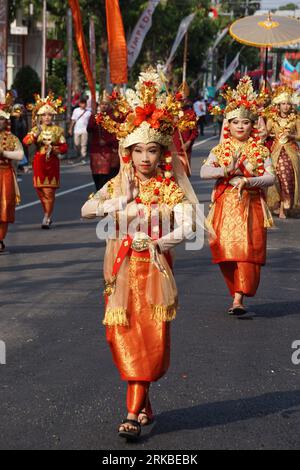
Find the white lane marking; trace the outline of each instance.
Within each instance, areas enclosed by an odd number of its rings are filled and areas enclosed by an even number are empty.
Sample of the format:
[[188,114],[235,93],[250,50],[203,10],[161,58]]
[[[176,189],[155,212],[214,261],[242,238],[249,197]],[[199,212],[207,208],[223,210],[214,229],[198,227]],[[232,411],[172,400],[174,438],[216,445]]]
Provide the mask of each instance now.
[[211,140],[217,139],[220,137],[216,136],[212,136],[212,137],[206,139],[195,144],[194,144],[193,148],[199,147],[200,146]]
[[[76,191],[92,186],[94,186],[94,183],[90,183],[84,185],[78,186],[68,190],[60,192],[56,194],[56,197],[59,197]],[[16,212],[17,211],[30,207],[40,204],[40,202],[39,200],[26,204],[22,205],[16,208]]]

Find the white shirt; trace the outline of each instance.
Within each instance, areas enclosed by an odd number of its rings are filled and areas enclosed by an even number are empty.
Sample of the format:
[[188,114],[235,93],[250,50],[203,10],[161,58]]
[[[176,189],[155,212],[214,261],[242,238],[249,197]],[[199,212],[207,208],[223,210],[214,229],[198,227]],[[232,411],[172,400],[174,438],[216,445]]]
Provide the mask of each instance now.
[[205,101],[197,101],[193,104],[193,108],[197,116],[198,117],[205,116],[206,114],[206,106]]
[[76,122],[74,129],[74,133],[79,134],[86,133],[89,120],[92,114],[90,110],[86,109],[84,114],[84,110],[79,107],[77,107],[73,112],[71,120]]

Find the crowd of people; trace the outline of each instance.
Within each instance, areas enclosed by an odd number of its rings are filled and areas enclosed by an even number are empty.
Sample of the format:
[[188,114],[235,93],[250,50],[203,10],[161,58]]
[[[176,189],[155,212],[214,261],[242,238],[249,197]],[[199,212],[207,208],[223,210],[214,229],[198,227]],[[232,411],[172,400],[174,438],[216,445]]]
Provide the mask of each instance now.
[[[273,226],[273,213],[283,219],[296,214],[300,207],[299,194],[299,161],[300,119],[295,107],[298,98],[290,87],[278,87],[271,96],[262,96],[254,91],[250,77],[243,77],[235,89],[226,88],[222,94],[224,106],[214,102],[213,114],[220,117],[220,142],[211,151],[201,169],[201,179],[215,180],[210,211],[206,218],[199,213],[198,199],[190,182],[192,145],[199,133],[203,134],[203,118],[206,114],[206,104],[200,97],[191,108],[182,93],[167,94],[157,72],[152,69],[141,74],[135,90],[128,90],[125,95],[117,91],[103,97],[95,115],[88,110],[86,99],[80,99],[79,105],[74,111],[69,129],[81,158],[86,161],[89,149],[91,171],[97,192],[81,207],[82,218],[111,216],[115,223],[115,234],[108,238],[104,262],[105,298],[104,322],[108,344],[122,380],[127,382],[127,415],[118,428],[119,436],[132,440],[138,439],[142,426],[152,423],[153,415],[150,399],[150,385],[166,374],[170,359],[170,323],[176,316],[178,297],[173,271],[173,248],[185,240],[193,238],[198,229],[208,233],[213,263],[218,264],[232,299],[228,312],[231,316],[242,316],[247,312],[243,299],[255,295],[259,286],[262,266],[266,263],[267,229]],[[33,111],[33,128],[21,137],[25,146],[35,145],[36,150],[33,161],[33,182],[44,211],[42,228],[50,229],[56,191],[60,181],[58,155],[68,151],[63,129],[55,124],[54,116],[62,111],[61,101],[50,94],[45,100],[37,96]],[[5,251],[4,241],[9,223],[13,223],[16,202],[19,194],[12,162],[23,160],[22,142],[9,129],[10,111],[3,104],[0,114],[0,250]]]

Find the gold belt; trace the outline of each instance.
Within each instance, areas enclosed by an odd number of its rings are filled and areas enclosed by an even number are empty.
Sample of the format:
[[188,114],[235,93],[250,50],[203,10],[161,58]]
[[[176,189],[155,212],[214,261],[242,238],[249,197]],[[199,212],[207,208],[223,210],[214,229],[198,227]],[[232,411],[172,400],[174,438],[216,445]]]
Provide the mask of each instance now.
[[131,256],[129,260],[131,262],[148,262],[148,263],[150,262],[150,258],[149,257],[145,257]]

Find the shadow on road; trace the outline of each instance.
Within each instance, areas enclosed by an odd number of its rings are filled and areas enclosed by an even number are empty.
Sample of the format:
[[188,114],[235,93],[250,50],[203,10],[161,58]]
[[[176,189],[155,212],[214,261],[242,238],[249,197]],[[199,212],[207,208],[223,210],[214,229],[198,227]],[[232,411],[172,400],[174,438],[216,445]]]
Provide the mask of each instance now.
[[294,391],[267,393],[256,397],[212,403],[165,412],[158,415],[151,431],[148,435],[143,437],[144,442],[155,435],[164,434],[178,431],[203,429],[208,427],[229,425],[231,423],[257,418],[262,418],[280,412],[283,418],[288,418],[293,414],[300,412],[300,408],[295,410],[289,410],[300,405],[300,391]]

